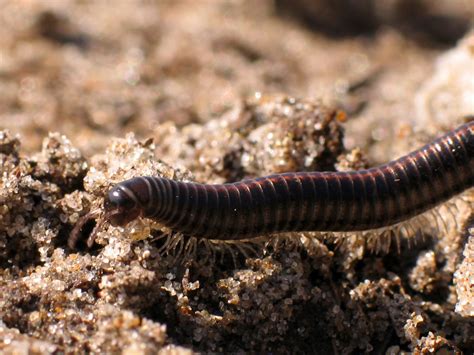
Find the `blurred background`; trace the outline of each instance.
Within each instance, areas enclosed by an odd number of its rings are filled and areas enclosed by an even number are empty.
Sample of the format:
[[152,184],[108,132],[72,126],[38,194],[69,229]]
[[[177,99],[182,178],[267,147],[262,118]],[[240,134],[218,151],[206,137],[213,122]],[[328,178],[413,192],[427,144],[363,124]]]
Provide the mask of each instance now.
[[421,0],[339,0],[119,1],[66,1],[0,0],[0,127],[22,135],[22,149],[28,152],[37,150],[48,131],[58,131],[65,134],[88,156],[103,149],[111,136],[122,136],[130,130],[145,139],[161,122],[171,121],[178,127],[219,118],[255,92],[277,93],[306,98],[319,98],[348,112],[350,116],[346,144],[353,146],[367,142],[389,139],[394,131],[383,122],[394,122],[395,126],[412,125],[418,115],[413,98],[432,72],[435,59],[444,51],[454,46],[469,30],[474,13],[474,2],[470,0],[425,1]]

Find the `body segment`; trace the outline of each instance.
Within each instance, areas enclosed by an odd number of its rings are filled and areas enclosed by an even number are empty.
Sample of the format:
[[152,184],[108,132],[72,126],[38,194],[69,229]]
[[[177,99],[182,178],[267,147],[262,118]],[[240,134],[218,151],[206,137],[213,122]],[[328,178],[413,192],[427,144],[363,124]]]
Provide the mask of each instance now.
[[109,191],[105,207],[110,222],[115,225],[124,225],[139,215],[153,219],[174,230],[198,237],[227,240],[246,238],[272,232],[293,231],[350,231],[365,230],[392,225],[415,216],[474,186],[474,122],[470,122],[412,153],[381,166],[365,170],[349,172],[301,172],[272,175],[234,183],[213,185],[176,181],[160,177],[138,177],[119,183]]

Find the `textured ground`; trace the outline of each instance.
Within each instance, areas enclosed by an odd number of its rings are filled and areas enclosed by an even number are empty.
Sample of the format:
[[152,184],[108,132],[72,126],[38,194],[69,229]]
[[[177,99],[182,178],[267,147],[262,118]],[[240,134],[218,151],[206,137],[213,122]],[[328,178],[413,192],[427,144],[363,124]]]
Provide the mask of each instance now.
[[67,238],[78,218],[102,203],[103,194],[115,183],[133,176],[158,174],[179,179],[220,183],[289,170],[348,170],[371,166],[402,155],[474,115],[474,35],[468,33],[474,7],[471,0],[443,1],[195,1],[126,2],[0,1],[0,351],[7,353],[103,352],[166,353],[218,352],[292,352],[349,353],[372,351],[377,353],[474,351],[473,238],[469,232],[472,210],[464,205],[441,212],[448,225],[446,233],[430,225],[421,226],[427,237],[402,238],[401,245],[351,236],[342,244],[307,233],[286,234],[289,239],[304,241],[299,247],[285,243],[246,257],[239,253],[212,260],[208,251],[199,249],[195,258],[180,262],[162,252],[161,227],[139,220],[123,229],[107,227],[98,234],[97,245],[88,251],[82,243],[74,250],[67,248]]

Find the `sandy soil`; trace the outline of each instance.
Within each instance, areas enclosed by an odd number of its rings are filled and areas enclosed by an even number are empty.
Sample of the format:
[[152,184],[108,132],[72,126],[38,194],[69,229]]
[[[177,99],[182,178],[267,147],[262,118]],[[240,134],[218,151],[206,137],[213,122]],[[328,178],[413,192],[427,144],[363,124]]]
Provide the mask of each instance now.
[[[257,352],[382,353],[472,353],[474,349],[474,255],[471,206],[455,202],[439,211],[448,228],[437,228],[442,223],[426,223],[400,235],[399,242],[376,233],[335,238],[314,233],[287,233],[279,243],[256,247],[249,255],[215,245],[216,258],[207,250],[199,248],[193,257],[178,258],[175,250],[163,251],[165,228],[141,219],[121,229],[108,226],[99,232],[94,248],[67,248],[67,237],[80,217],[102,204],[104,195],[113,184],[134,176],[153,175],[204,182],[229,182],[276,172],[362,169],[400,156],[474,116],[474,36],[469,27],[474,14],[473,0],[439,1],[305,1],[116,1],[0,1],[0,350],[4,353],[122,352],[127,353]],[[93,226],[88,224],[83,233],[85,239]]]

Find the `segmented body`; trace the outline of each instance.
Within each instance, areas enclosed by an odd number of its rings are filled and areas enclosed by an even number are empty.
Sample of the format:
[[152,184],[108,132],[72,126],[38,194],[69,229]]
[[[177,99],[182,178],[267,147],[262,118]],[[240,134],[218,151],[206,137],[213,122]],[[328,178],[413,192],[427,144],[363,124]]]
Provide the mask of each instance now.
[[153,219],[174,230],[193,236],[224,240],[241,239],[273,232],[290,231],[354,231],[367,230],[395,224],[426,211],[473,186],[474,182],[474,122],[470,122],[450,132],[431,143],[401,158],[375,168],[350,172],[302,172],[273,175],[234,183],[213,185],[176,181],[160,177],[138,177],[119,183],[108,194],[114,193],[118,196],[126,195],[133,200],[141,215]]

